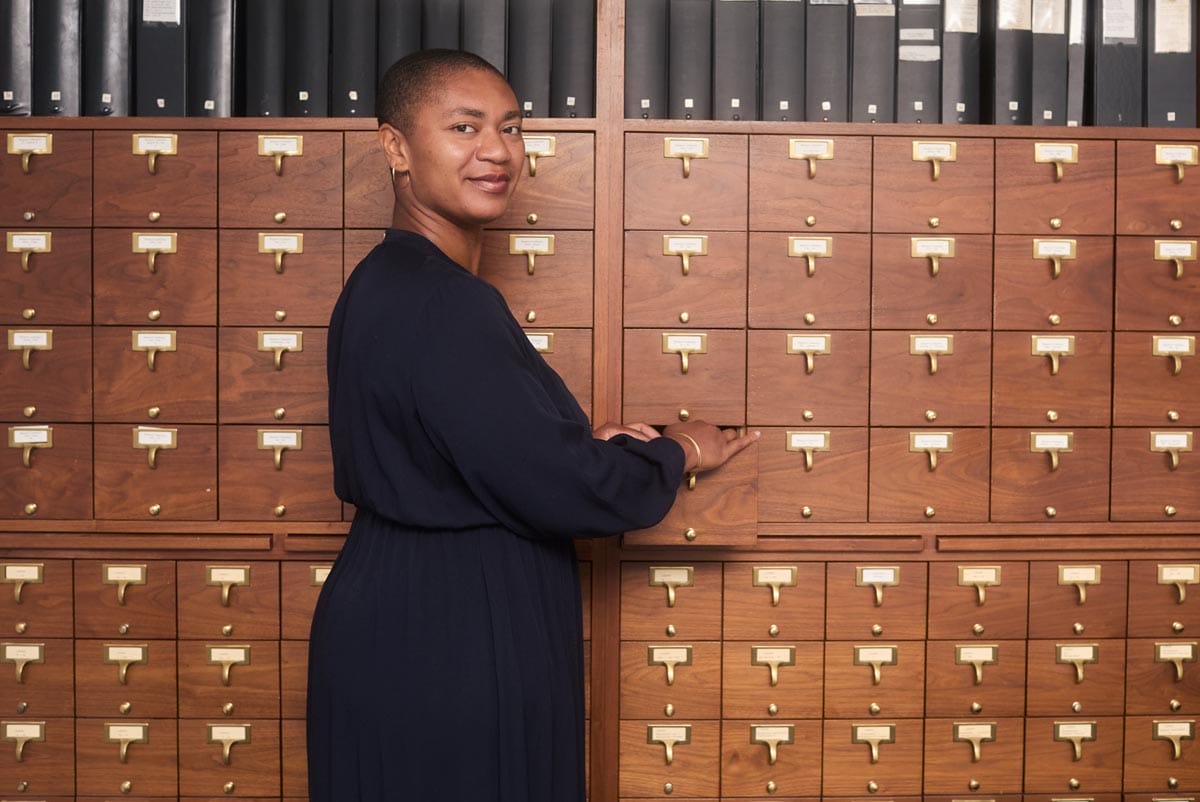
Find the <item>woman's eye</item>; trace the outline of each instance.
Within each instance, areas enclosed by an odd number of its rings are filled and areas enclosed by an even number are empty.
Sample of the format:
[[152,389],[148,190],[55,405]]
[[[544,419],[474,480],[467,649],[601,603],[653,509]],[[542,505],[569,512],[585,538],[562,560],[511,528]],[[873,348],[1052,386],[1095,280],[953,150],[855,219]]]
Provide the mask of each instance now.
[[519,126],[513,125],[515,126],[510,126],[504,129],[504,133],[520,136],[522,132]]
[[464,124],[458,124],[453,127],[454,130],[461,133],[471,133],[474,129],[473,125],[462,123]]

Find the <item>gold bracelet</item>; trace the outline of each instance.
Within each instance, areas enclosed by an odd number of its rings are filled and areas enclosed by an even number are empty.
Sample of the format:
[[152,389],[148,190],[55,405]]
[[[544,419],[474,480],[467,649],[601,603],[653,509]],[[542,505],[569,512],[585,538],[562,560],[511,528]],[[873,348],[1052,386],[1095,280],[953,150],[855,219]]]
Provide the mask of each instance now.
[[698,472],[701,470],[702,458],[702,453],[698,442],[690,436],[681,432],[676,432],[672,434],[684,438],[689,442],[690,442],[697,452],[697,464],[694,472]]

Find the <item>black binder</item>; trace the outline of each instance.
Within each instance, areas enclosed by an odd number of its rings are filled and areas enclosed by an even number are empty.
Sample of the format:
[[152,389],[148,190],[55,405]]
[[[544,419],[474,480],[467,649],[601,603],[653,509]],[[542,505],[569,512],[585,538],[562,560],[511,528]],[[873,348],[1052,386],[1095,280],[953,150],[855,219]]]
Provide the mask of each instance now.
[[668,113],[672,119],[706,120],[712,118],[712,6],[710,0],[669,0],[669,18]]
[[1100,0],[1093,23],[1093,49],[1091,79],[1091,124],[1099,126],[1141,126],[1143,122],[1143,46],[1144,24],[1143,3],[1139,0]]
[[[507,46],[507,11],[506,0],[462,0],[461,39],[462,48],[482,57],[503,73],[507,70],[506,50]],[[594,34],[591,41],[594,48]]]
[[1083,124],[1085,117],[1085,96],[1087,69],[1087,52],[1088,46],[1087,27],[1090,17],[1089,4],[1092,0],[1068,0],[1068,55],[1066,124],[1070,126],[1078,126]]
[[327,117],[329,112],[329,61],[331,0],[288,0],[286,5],[285,36],[285,108],[288,116]]
[[844,122],[849,120],[849,75],[850,67],[849,34],[850,29],[848,0],[809,0],[806,36],[805,103],[807,120]]
[[898,41],[896,75],[896,122],[940,123],[942,37],[942,12],[940,0],[917,2],[901,0],[897,22]]
[[941,109],[942,123],[979,124],[982,119],[983,100],[981,78],[981,67],[983,43],[980,0],[945,0],[943,11]]
[[596,68],[595,64],[596,14],[595,0],[555,0],[552,45],[551,94],[551,115],[555,117],[595,117],[595,96]]
[[375,111],[375,88],[377,79],[375,22],[377,9],[377,0],[339,0],[333,7],[331,56],[331,112],[336,117],[373,116]]
[[662,119],[668,117],[668,0],[626,0],[624,114],[626,118]]
[[1195,34],[1196,14],[1196,0],[1150,0],[1147,19],[1146,96],[1146,125],[1153,127],[1180,127],[1193,128],[1196,124],[1196,107],[1197,67]]
[[802,0],[761,0],[761,113],[763,119],[781,121],[802,120],[804,113],[805,23],[805,7]]
[[393,64],[404,56],[421,49],[421,0],[379,0],[377,32],[378,69],[380,76]]
[[32,111],[32,83],[31,0],[0,0],[0,36],[7,36],[6,47],[0,50],[0,115],[10,116],[29,115]]
[[32,24],[33,28],[32,45],[33,73],[32,77],[33,111],[34,115],[79,116],[81,107],[81,17],[80,0],[37,0],[33,4]]
[[138,116],[185,116],[187,108],[186,100],[187,44],[186,29],[188,0],[135,0],[134,11],[135,39],[135,109]]
[[422,31],[422,47],[426,49],[437,48],[458,49],[460,45],[460,0],[423,0],[421,21]]
[[715,119],[742,120],[759,120],[758,98],[759,10],[757,0],[715,0],[713,23],[714,40],[713,49],[713,106]]
[[245,56],[244,93],[246,116],[281,117],[285,115],[285,10],[287,0],[250,0],[246,5],[244,29]]
[[190,0],[188,8],[188,84],[187,97],[188,115],[202,117],[230,117],[233,111],[234,51],[235,29],[233,0]]
[[850,95],[851,122],[895,122],[895,106],[897,65],[896,58],[897,20],[895,3],[890,0],[855,0],[852,6],[851,24],[852,28],[851,85]]
[[550,83],[551,79],[553,11],[552,0],[510,0],[509,13],[508,80],[516,93],[523,115],[527,117],[550,117]]
[[1032,43],[1032,121],[1034,125],[1066,125],[1067,91],[1069,62],[1067,29],[1068,23],[1067,0],[1045,0],[1034,4]]
[[88,0],[83,9],[83,87],[82,102],[83,114],[91,116],[128,116],[132,109],[131,50],[130,40],[132,16],[131,0]]
[[1032,0],[1001,0],[997,5],[994,27],[992,122],[996,124],[1030,125],[1031,121],[1032,95]]

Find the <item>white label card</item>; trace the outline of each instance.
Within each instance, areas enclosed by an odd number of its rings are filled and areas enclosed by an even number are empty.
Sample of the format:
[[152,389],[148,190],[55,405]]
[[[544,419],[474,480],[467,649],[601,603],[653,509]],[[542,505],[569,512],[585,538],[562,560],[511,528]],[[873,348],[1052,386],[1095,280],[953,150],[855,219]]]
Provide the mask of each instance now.
[[1161,643],[1156,645],[1156,657],[1160,660],[1179,660],[1194,661],[1196,657],[1197,644],[1193,643]]
[[872,741],[889,741],[893,736],[893,731],[891,727],[883,726],[877,726],[861,725],[854,727],[854,735],[856,739],[863,742]]
[[146,659],[146,648],[141,646],[106,646],[106,660],[110,662],[127,662],[131,663],[138,662],[144,662]]
[[142,152],[173,153],[176,147],[175,140],[169,136],[140,134],[136,136],[137,149]]
[[248,726],[224,726],[210,725],[210,739],[214,741],[243,741],[247,739],[248,735]]
[[298,347],[300,343],[300,334],[296,332],[262,332],[262,346],[266,348],[272,348],[293,349]]
[[874,568],[863,568],[861,574],[863,583],[895,583],[897,580],[897,569],[889,567],[878,567]]
[[1107,40],[1137,40],[1137,17],[1136,12],[1137,0],[1105,0],[1102,4],[1102,39]]
[[791,432],[789,438],[790,446],[794,449],[824,449],[828,448],[829,438],[828,433],[822,432],[815,432],[811,433],[803,432]]
[[754,661],[759,664],[768,664],[772,663],[787,664],[791,664],[794,659],[794,651],[789,647],[755,647],[753,652],[754,656]]
[[1075,242],[1071,240],[1038,240],[1036,252],[1038,257],[1050,257],[1054,256],[1065,257],[1071,257],[1075,247]]
[[655,741],[683,741],[689,739],[690,735],[688,728],[683,726],[652,726],[650,729],[650,738]]
[[550,137],[537,137],[525,136],[524,139],[525,152],[540,155],[552,152],[554,148],[553,141]]
[[699,237],[669,237],[667,241],[667,249],[675,253],[700,253],[704,248],[704,241]]
[[177,25],[181,24],[181,0],[144,0],[142,12],[142,22],[172,24]]
[[1092,662],[1097,660],[1098,648],[1094,645],[1062,645],[1058,647],[1060,660],[1071,661],[1081,661]]
[[520,252],[541,252],[548,251],[550,247],[550,241],[549,237],[543,236],[518,236],[513,239],[513,250]]
[[990,740],[995,738],[995,724],[955,724],[954,727],[956,737],[966,740]]
[[169,429],[155,429],[138,427],[137,432],[137,441],[139,445],[148,446],[170,446],[175,444],[175,439],[177,434],[177,430]]
[[301,240],[300,236],[295,234],[274,234],[270,235],[265,235],[262,240],[263,248],[268,251],[295,251],[299,249]]
[[774,725],[754,725],[752,728],[753,734],[753,738],[757,741],[769,742],[770,741],[790,741],[793,736],[793,731],[791,727]]
[[136,240],[138,249],[144,251],[165,251],[174,248],[174,242],[173,238],[167,235],[155,234],[138,234]]
[[1173,354],[1180,354],[1191,355],[1194,351],[1194,340],[1187,337],[1163,337],[1155,336],[1153,339],[1153,347],[1156,353],[1164,355]]
[[8,739],[18,740],[23,739],[42,739],[44,730],[42,723],[21,724],[7,723],[5,726],[5,737]]
[[1066,337],[1046,337],[1038,336],[1034,338],[1034,345],[1035,349],[1042,353],[1067,353],[1073,349],[1073,344],[1070,338]]
[[116,741],[140,741],[147,738],[148,725],[142,724],[107,724],[108,739]]
[[958,660],[964,663],[971,663],[975,662],[986,663],[995,662],[998,658],[998,646],[957,646],[957,653]]
[[8,581],[39,581],[41,574],[41,566],[34,564],[30,565],[12,564],[8,564],[4,566],[4,578]]
[[689,569],[683,568],[656,567],[651,570],[651,581],[660,584],[674,584],[678,585],[691,582],[691,573]]
[[790,239],[791,249],[791,253],[798,255],[802,255],[811,254],[819,256],[828,256],[831,243],[829,239],[823,238],[801,238],[797,237]]
[[667,139],[668,156],[700,156],[704,155],[707,149],[707,139],[673,139]]
[[1035,34],[1048,34],[1061,35],[1066,34],[1067,0],[1032,0],[1032,29]]
[[1066,161],[1078,159],[1078,152],[1077,145],[1073,144],[1041,143],[1035,143],[1035,158],[1039,160],[1050,161]]
[[1197,146],[1193,145],[1182,146],[1162,145],[1156,145],[1157,155],[1161,161],[1170,164],[1176,164],[1180,163],[1193,165],[1197,163]]
[[946,142],[923,142],[917,144],[917,154],[920,159],[949,159],[953,154],[953,148],[952,143]]
[[10,661],[39,661],[43,659],[43,648],[42,644],[6,644],[4,648],[4,659]]
[[949,350],[950,346],[950,341],[948,337],[924,336],[918,336],[913,339],[913,349],[918,352],[922,353],[933,352],[944,352]]
[[1192,564],[1188,565],[1159,565],[1159,580],[1162,582],[1180,582],[1193,583],[1200,582],[1200,565]]
[[35,134],[31,135],[12,135],[10,139],[11,148],[18,152],[43,152],[49,149],[50,143],[50,136],[45,134]]
[[274,447],[295,448],[298,443],[298,434],[294,431],[263,431],[261,435],[261,442],[263,446]]
[[1156,243],[1157,247],[1157,251],[1156,255],[1163,258],[1175,258],[1194,259],[1196,255],[1197,245],[1195,241],[1161,241]]
[[1058,450],[1069,448],[1070,439],[1064,434],[1039,434],[1035,436],[1035,447],[1041,449],[1045,449],[1049,450],[1053,449]]
[[527,338],[536,351],[543,352],[548,351],[550,347],[550,338],[548,334],[527,334]]
[[14,233],[11,239],[12,248],[16,250],[43,251],[49,248],[49,235],[45,233],[21,234]]
[[944,31],[948,33],[960,33],[977,34],[979,30],[979,0],[945,0],[943,12],[944,18]]
[[300,149],[300,139],[295,136],[270,136],[262,138],[262,150],[269,154],[275,154],[279,153],[288,154]]
[[703,341],[701,337],[694,335],[670,335],[667,339],[667,345],[668,349],[678,351],[695,351],[703,348]]
[[311,570],[313,583],[316,585],[323,585],[326,581],[330,573],[332,566],[312,566]]
[[863,663],[871,663],[894,664],[898,659],[898,649],[892,646],[884,647],[867,647],[855,646],[855,657],[858,662]]
[[105,567],[104,580],[109,583],[124,582],[145,583],[146,570],[145,566],[137,565],[111,565]]
[[1069,739],[1073,738],[1090,739],[1095,739],[1096,724],[1091,722],[1081,723],[1056,722],[1055,727],[1056,737],[1060,739]]
[[691,658],[690,649],[681,647],[650,647],[650,660],[656,663],[679,663],[690,661]]
[[754,581],[761,585],[776,583],[783,585],[794,585],[796,581],[796,569],[792,567],[782,567],[778,568],[762,567],[756,567],[754,570]]
[[961,570],[961,581],[965,583],[986,583],[995,584],[999,582],[999,569],[995,567],[966,567]]
[[140,348],[168,348],[173,346],[174,342],[174,332],[138,332],[136,336],[136,345]]
[[922,238],[913,240],[913,248],[920,256],[928,256],[932,255],[947,256],[951,255],[953,249],[954,241],[947,239],[928,239]]
[[243,663],[248,660],[246,647],[209,647],[209,657],[210,661],[218,663]]
[[1154,722],[1155,736],[1162,738],[1170,737],[1181,738],[1192,738],[1194,733],[1194,721],[1161,721]]
[[209,579],[211,582],[224,583],[247,583],[247,569],[239,567],[213,567],[209,569]]
[[802,353],[806,351],[824,351],[830,349],[830,342],[831,338],[827,335],[792,335],[790,338],[790,346],[791,350],[798,353]]
[[1072,583],[1076,582],[1089,583],[1095,583],[1099,581],[1099,572],[1097,566],[1062,566],[1060,569],[1060,574],[1063,581]]
[[941,47],[936,45],[902,45],[897,48],[897,56],[899,61],[914,62],[933,62],[941,60]]
[[1191,438],[1188,433],[1162,432],[1156,432],[1154,435],[1154,444],[1155,448],[1164,449],[1185,449],[1190,447]]
[[50,431],[49,427],[13,427],[10,429],[14,444],[24,445],[33,444],[45,444],[49,442],[50,436]]
[[1153,33],[1154,38],[1151,46],[1155,54],[1174,53],[1192,53],[1192,37],[1193,25],[1191,3],[1187,0],[1152,0],[1155,12],[1155,27]]
[[801,159],[810,157],[826,159],[831,158],[833,149],[833,141],[825,140],[793,139],[789,141],[789,154],[791,158]]
[[935,434],[917,434],[913,439],[913,446],[918,449],[927,449],[942,450],[950,448],[950,440],[949,435],[942,433]]
[[14,347],[23,348],[44,348],[48,346],[50,337],[49,333],[45,331],[13,331],[10,336],[10,341]]

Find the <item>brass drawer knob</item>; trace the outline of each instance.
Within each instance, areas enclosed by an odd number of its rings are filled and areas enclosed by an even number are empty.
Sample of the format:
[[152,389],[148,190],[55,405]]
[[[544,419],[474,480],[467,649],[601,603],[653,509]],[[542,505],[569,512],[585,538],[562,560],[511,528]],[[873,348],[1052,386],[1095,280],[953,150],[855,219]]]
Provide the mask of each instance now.
[[538,214],[532,212],[527,215],[526,219],[528,224],[534,225],[538,222],[539,218]]
[[153,309],[148,312],[147,315],[148,320],[152,321],[156,321],[160,320],[161,316],[161,311],[157,309]]
[[692,221],[692,218],[690,214],[685,213],[680,216],[680,220],[681,224],[686,225],[690,225]]
[[273,219],[278,223],[282,223],[286,221],[287,217],[286,212],[281,211],[274,214]]
[[33,320],[36,316],[36,308],[26,308],[22,310],[22,318],[26,320]]
[[281,322],[285,320],[287,316],[286,310],[276,310],[274,313],[274,317],[276,321]]

